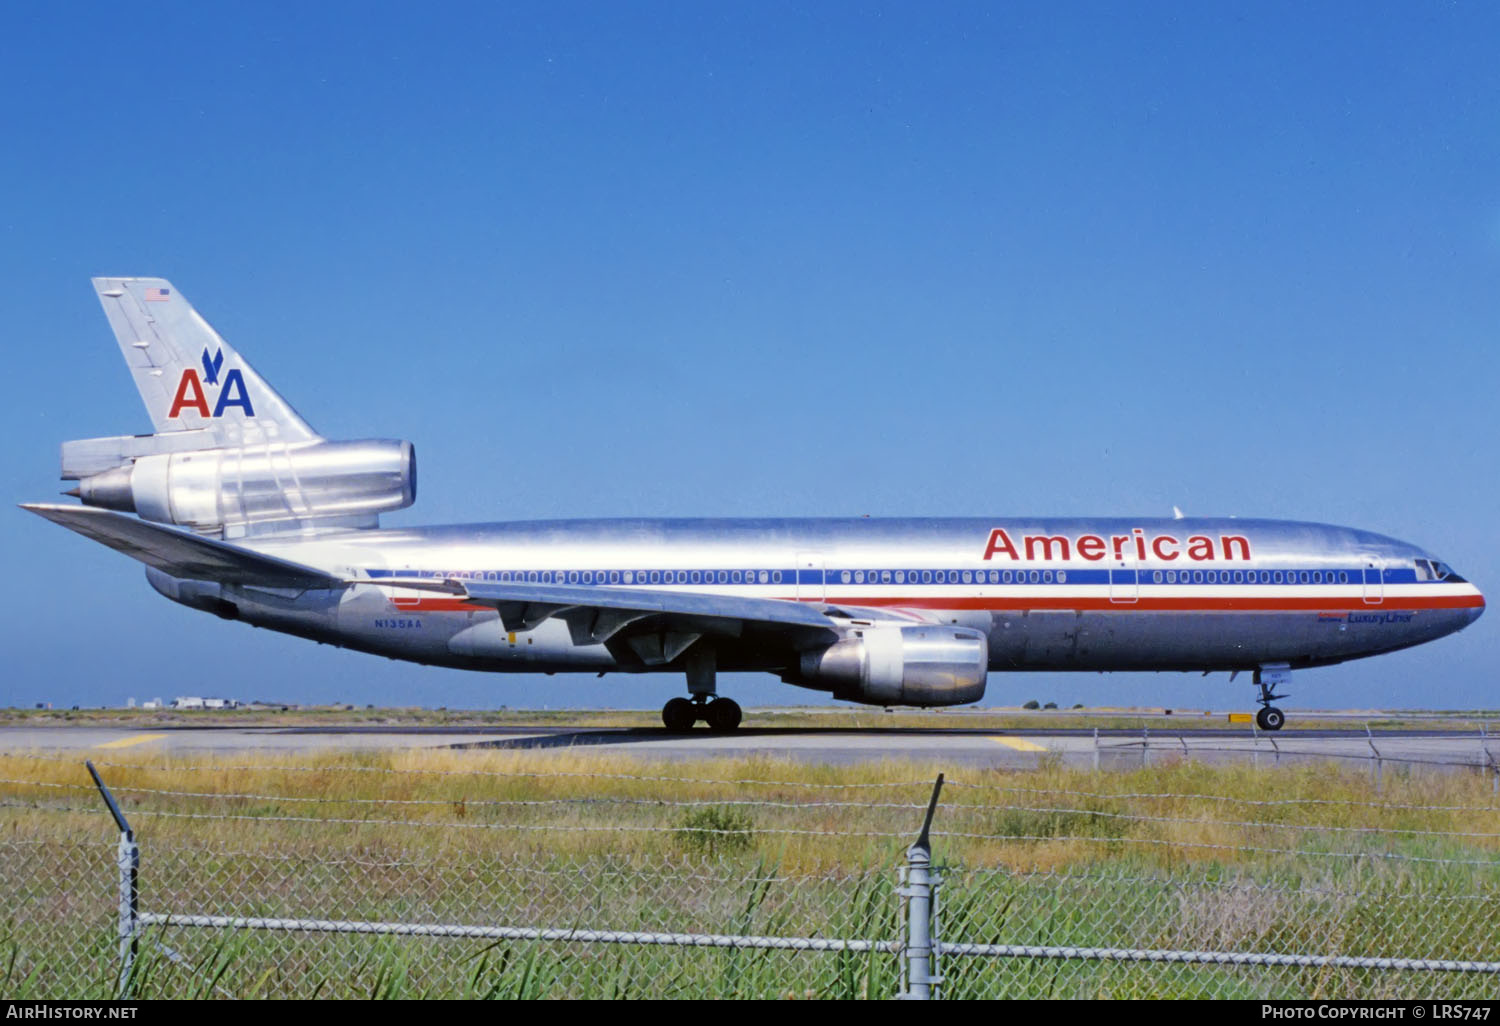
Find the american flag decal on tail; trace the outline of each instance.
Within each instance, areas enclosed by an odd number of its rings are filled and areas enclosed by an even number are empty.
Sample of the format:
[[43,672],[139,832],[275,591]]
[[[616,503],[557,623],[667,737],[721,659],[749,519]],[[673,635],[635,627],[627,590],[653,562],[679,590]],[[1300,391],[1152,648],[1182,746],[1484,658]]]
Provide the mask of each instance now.
[[166,288],[152,287],[146,289],[144,297],[145,301],[165,302],[169,300],[171,295],[171,290]]

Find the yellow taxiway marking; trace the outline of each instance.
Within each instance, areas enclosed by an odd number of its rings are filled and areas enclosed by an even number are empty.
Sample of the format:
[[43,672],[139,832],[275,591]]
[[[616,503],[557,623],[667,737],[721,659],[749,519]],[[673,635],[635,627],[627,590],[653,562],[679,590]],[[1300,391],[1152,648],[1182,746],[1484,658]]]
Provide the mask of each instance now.
[[990,739],[1018,751],[1031,752],[1043,752],[1048,751],[1045,747],[1021,738],[996,736]]
[[127,737],[104,743],[99,744],[93,747],[100,749],[113,749],[129,747],[166,738],[167,734],[144,734]]

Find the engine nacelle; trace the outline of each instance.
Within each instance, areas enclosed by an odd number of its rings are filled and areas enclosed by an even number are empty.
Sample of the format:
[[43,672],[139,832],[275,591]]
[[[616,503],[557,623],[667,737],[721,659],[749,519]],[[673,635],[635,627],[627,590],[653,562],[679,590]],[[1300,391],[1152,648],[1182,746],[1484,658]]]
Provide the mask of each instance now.
[[376,514],[408,507],[415,501],[416,469],[414,447],[407,441],[363,440],[197,450],[141,456],[130,464],[80,479],[76,493],[85,504],[141,515],[144,519],[207,531],[247,529],[278,522],[338,519],[353,524],[372,524]]
[[986,635],[969,627],[925,626],[878,626],[859,629],[829,647],[803,653],[796,673],[783,676],[787,682],[831,691],[836,698],[876,705],[940,706],[972,703],[984,697],[988,666],[988,645]]

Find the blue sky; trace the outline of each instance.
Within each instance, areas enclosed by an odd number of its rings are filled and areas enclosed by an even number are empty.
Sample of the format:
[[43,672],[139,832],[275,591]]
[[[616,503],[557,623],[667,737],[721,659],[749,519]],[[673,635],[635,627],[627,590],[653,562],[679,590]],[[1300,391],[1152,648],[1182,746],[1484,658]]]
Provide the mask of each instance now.
[[[412,438],[423,456],[420,502],[387,524],[605,515],[1161,515],[1170,511],[1311,519],[1363,527],[1426,545],[1490,591],[1500,586],[1496,547],[1500,281],[1500,8],[1484,4],[279,4],[30,5],[7,18],[0,261],[12,314],[1,418],[6,493],[16,502],[55,495],[59,441],[149,429],[87,279],[94,274],[165,275],[327,436]],[[514,678],[412,667],[221,622],[160,600],[133,562],[16,510],[0,535],[12,581],[0,601],[8,650],[0,703],[94,704],[184,693],[447,706],[656,705],[680,689],[674,678]],[[1301,675],[1290,706],[1497,706],[1499,619],[1493,613],[1462,634],[1417,650]],[[1244,707],[1254,691],[1244,679],[1170,675],[991,676],[990,700]],[[747,677],[725,687],[750,705],[820,696]]]

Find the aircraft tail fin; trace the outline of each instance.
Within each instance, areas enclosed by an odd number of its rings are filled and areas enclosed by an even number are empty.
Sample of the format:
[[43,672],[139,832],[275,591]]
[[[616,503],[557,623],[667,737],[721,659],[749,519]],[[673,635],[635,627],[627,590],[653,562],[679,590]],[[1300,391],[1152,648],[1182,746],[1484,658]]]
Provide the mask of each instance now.
[[94,287],[158,435],[201,430],[214,446],[249,446],[258,444],[315,441],[320,437],[191,306],[178,290],[163,278],[93,278]]

